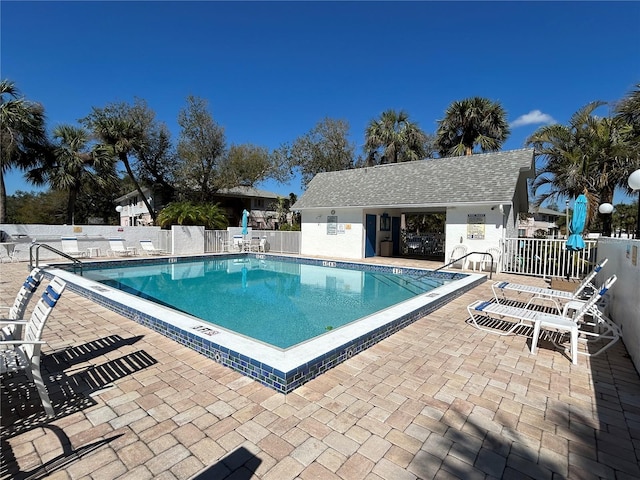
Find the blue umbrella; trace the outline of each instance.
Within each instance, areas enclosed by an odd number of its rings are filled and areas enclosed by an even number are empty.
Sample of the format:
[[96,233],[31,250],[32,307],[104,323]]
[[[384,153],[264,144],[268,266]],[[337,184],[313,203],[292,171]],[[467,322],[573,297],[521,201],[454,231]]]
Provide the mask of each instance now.
[[249,212],[245,209],[242,214],[242,235],[247,235],[248,233],[248,218]]
[[581,194],[576,199],[574,203],[573,215],[570,222],[569,227],[570,234],[567,240],[566,245],[567,250],[572,251],[580,251],[585,248],[585,244],[582,235],[585,227],[587,215],[587,199],[585,195]]

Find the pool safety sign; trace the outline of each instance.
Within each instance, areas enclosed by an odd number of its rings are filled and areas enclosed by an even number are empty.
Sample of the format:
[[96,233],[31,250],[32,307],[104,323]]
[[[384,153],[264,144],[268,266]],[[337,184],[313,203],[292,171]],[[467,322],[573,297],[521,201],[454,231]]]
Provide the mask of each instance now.
[[485,227],[486,221],[485,214],[468,214],[467,227],[467,239],[474,239],[483,240],[485,237]]
[[337,216],[329,215],[331,216],[327,216],[327,235],[335,235],[339,232],[337,232],[338,228],[338,218]]

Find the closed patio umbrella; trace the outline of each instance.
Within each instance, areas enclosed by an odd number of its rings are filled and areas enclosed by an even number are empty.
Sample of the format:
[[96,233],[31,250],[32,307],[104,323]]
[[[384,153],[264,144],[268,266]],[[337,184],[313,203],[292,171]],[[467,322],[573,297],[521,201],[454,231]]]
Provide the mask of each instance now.
[[570,234],[567,240],[566,245],[567,250],[572,251],[580,251],[585,248],[585,244],[582,235],[585,227],[587,215],[587,199],[585,195],[581,194],[576,199],[574,203],[573,215],[570,222],[569,227]]
[[248,218],[249,212],[245,209],[242,214],[242,235],[247,235],[248,233]]
[[[569,226],[568,225],[570,234],[566,242],[566,248],[568,252],[571,251],[575,252],[583,250],[585,247],[585,243],[582,237],[586,222],[587,214],[587,206],[588,202],[585,195],[581,194],[575,199],[573,213]],[[569,258],[567,258],[566,271],[566,278],[569,279],[571,267],[570,265]]]

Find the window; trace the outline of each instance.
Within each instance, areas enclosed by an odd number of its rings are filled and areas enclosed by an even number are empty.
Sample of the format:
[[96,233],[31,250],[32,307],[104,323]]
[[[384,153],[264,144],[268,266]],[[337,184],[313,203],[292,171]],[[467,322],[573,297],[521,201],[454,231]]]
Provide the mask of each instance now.
[[383,231],[390,231],[391,227],[391,220],[388,214],[384,212],[384,214],[380,216],[380,230]]

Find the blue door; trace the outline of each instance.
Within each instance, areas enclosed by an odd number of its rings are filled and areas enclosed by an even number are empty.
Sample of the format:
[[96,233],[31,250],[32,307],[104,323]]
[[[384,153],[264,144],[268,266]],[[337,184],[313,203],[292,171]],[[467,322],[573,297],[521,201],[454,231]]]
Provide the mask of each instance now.
[[393,256],[398,256],[400,253],[400,233],[401,217],[392,217],[391,232],[393,245],[392,252]]
[[366,225],[365,223],[366,233],[365,254],[365,258],[375,256],[376,234],[376,215],[371,215],[367,214],[366,217]]

